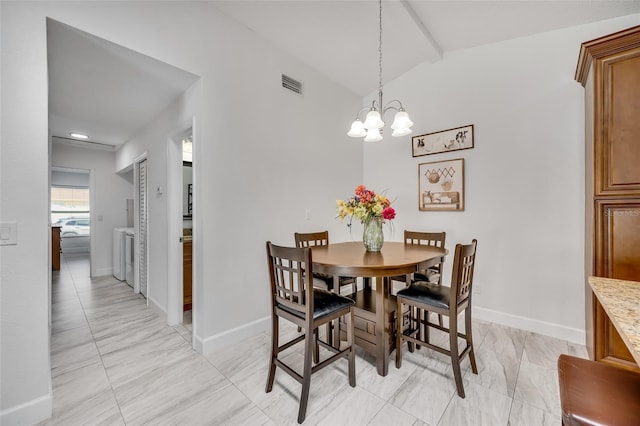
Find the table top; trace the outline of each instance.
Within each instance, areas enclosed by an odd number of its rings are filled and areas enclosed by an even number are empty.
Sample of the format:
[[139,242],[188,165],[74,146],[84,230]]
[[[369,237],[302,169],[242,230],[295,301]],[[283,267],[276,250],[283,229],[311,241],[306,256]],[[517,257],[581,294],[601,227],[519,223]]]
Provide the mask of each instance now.
[[597,298],[627,346],[636,362],[640,365],[640,282],[597,277],[589,277],[588,281]]
[[448,253],[447,249],[421,245],[407,244],[400,242],[385,242],[380,252],[368,252],[364,247],[363,242],[353,242],[333,243],[326,246],[312,247],[312,258],[314,266],[314,271],[345,276],[358,276],[362,277],[389,276],[412,273],[419,269],[425,269],[433,264],[437,263]]

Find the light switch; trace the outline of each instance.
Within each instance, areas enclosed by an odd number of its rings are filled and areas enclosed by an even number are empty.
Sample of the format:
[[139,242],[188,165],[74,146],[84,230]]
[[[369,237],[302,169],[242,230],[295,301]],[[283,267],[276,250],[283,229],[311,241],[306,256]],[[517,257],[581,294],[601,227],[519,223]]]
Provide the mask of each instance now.
[[17,245],[17,222],[0,222],[0,245]]

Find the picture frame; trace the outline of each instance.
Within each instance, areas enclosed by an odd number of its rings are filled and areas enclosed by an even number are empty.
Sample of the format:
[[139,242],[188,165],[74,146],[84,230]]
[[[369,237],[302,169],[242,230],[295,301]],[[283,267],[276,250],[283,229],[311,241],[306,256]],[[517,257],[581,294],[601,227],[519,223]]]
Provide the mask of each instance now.
[[464,126],[432,133],[425,134],[412,137],[412,153],[413,157],[436,154],[445,152],[449,152],[474,148],[474,124]]
[[418,202],[420,211],[464,211],[464,158],[456,159],[425,163],[418,164]]

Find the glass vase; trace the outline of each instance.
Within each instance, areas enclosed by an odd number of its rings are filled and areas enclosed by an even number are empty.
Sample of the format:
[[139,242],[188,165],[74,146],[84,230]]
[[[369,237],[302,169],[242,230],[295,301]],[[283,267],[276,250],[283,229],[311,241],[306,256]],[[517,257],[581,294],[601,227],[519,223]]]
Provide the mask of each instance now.
[[384,236],[382,227],[383,221],[376,219],[370,219],[364,223],[363,238],[363,242],[365,247],[367,251],[374,252],[380,251],[383,245],[384,241]]

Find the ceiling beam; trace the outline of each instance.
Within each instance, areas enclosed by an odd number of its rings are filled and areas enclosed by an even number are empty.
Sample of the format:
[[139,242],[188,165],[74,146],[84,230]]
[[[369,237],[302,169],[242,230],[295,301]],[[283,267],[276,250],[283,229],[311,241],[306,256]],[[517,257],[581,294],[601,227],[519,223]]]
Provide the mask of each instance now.
[[405,11],[423,35],[427,43],[425,52],[428,58],[432,62],[440,61],[443,57],[443,53],[442,49],[433,37],[429,30],[417,14],[408,0],[399,0]]

